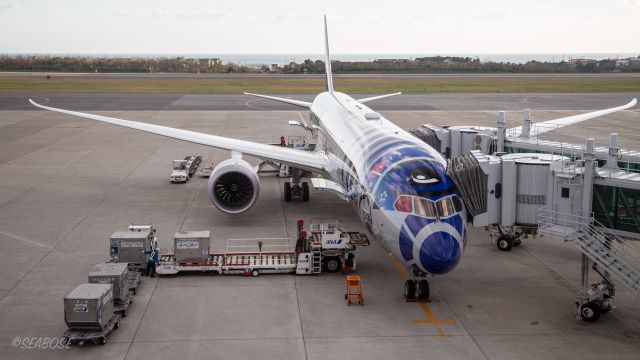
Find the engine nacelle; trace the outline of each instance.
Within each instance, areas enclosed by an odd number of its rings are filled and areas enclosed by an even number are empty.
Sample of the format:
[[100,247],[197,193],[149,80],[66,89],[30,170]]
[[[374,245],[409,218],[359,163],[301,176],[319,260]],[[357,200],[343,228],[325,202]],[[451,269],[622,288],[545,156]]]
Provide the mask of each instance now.
[[260,188],[258,174],[251,165],[240,158],[233,157],[218,164],[213,170],[209,179],[208,186],[209,197],[212,203],[221,211],[230,214],[237,214],[245,212],[253,206],[257,200]]

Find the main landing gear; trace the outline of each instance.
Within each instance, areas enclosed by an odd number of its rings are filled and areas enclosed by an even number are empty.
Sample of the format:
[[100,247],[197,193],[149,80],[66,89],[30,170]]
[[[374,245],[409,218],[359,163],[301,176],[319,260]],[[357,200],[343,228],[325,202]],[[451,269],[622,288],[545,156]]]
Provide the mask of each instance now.
[[303,170],[297,169],[291,169],[292,173],[291,182],[284,182],[284,198],[287,203],[293,199],[300,199],[305,202],[309,201],[310,192],[309,191],[309,186],[307,182],[302,182],[301,179],[304,174]]
[[[519,246],[522,242],[523,232],[517,232],[512,228],[508,228],[501,226],[497,226],[498,237],[496,241],[497,248],[502,251],[510,251],[513,246]],[[527,235],[525,232],[524,236],[526,239]]]
[[426,274],[422,273],[415,272],[414,275],[415,279],[412,278],[405,281],[404,288],[404,297],[407,302],[420,301],[428,301],[430,297],[430,290],[428,281],[426,278]]

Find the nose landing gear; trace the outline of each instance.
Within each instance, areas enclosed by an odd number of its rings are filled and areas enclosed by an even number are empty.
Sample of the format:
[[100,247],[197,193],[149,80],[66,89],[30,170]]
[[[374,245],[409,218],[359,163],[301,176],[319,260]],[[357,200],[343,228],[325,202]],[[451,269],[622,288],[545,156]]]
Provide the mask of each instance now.
[[428,301],[430,297],[430,289],[428,281],[426,278],[426,274],[419,272],[413,272],[415,279],[409,279],[405,281],[404,288],[404,297],[407,302],[420,301]]

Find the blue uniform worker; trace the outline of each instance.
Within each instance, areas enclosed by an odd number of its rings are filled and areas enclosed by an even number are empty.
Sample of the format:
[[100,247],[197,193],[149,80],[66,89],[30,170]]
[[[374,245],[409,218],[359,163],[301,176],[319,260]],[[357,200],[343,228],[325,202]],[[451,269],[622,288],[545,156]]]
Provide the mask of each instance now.
[[158,256],[159,250],[159,248],[155,247],[151,249],[153,250],[146,250],[145,253],[149,255],[148,259],[147,260],[147,273],[151,278],[155,277],[155,268],[156,266],[159,262]]

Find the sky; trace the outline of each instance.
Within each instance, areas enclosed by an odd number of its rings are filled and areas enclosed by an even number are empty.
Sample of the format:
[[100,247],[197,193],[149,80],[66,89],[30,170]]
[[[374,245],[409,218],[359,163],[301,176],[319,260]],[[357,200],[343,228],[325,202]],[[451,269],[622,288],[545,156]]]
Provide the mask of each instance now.
[[194,0],[171,1],[165,0],[94,1],[88,0],[22,1],[0,0],[0,53],[197,54],[314,54],[323,53],[322,14],[327,14],[332,54],[429,54],[572,53],[640,53],[640,0],[547,0],[523,1],[515,0],[449,1],[413,0],[322,1]]

